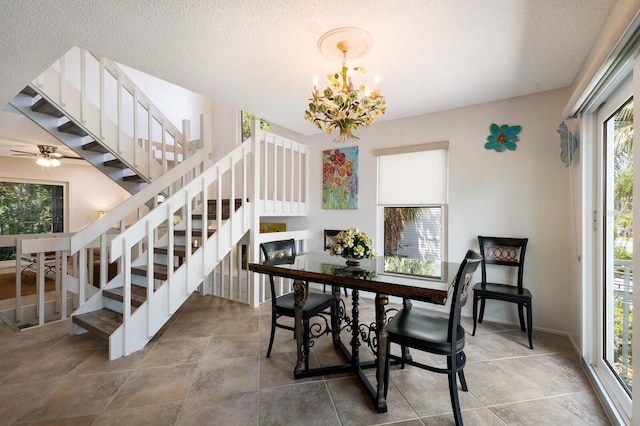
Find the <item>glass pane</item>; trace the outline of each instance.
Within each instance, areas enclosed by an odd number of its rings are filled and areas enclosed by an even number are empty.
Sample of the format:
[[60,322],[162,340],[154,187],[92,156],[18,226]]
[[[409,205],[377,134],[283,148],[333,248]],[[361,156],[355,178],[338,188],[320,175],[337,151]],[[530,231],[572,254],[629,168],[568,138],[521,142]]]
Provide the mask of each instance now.
[[626,389],[631,394],[633,376],[632,371],[632,298],[633,276],[632,264],[633,254],[633,157],[632,153],[633,143],[633,103],[631,99],[605,122],[605,138],[607,159],[606,163],[607,169],[606,199],[607,211],[614,213],[606,215],[605,237],[606,261],[604,324],[604,359]]
[[242,142],[243,142],[251,137],[252,124],[254,120],[259,119],[260,121],[260,128],[266,131],[270,131],[270,125],[269,121],[265,120],[245,111],[241,111],[242,133]]
[[385,271],[390,272],[428,276],[439,276],[440,263],[442,259],[443,241],[443,210],[442,206],[420,207],[384,207],[384,243]]
[[[11,235],[60,232],[64,232],[64,209],[63,186],[38,184],[7,182],[0,182],[0,216],[2,220],[0,224],[0,235]],[[5,247],[0,249],[0,260],[12,259],[15,255],[15,247]]]

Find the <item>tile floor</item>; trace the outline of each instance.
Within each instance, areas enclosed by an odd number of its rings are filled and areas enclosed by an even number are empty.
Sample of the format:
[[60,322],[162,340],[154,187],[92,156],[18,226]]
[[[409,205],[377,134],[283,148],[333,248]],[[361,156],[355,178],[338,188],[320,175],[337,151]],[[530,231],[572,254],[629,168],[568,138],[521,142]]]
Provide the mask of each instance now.
[[[278,328],[272,356],[265,359],[270,327],[270,303],[256,309],[210,296],[194,294],[144,350],[109,363],[105,343],[88,335],[68,335],[69,321],[15,333],[0,321],[0,424],[85,425],[362,425],[386,424],[407,425],[453,425],[446,376],[409,367],[403,371],[394,366],[388,398],[389,412],[377,414],[358,382],[349,375],[294,380],[292,374],[295,361],[295,342],[287,331]],[[468,361],[465,372],[470,392],[460,392],[464,420],[466,425],[597,425],[610,424],[580,366],[579,358],[566,337],[534,332],[535,351],[528,348],[525,334],[508,327],[487,323],[481,326],[476,336],[468,336],[466,350]],[[325,335],[313,348],[312,365],[324,365],[341,361]],[[361,298],[361,318],[373,318],[373,300]],[[414,352],[414,357],[423,359],[427,355]],[[469,329],[470,320],[465,319],[465,328]]]

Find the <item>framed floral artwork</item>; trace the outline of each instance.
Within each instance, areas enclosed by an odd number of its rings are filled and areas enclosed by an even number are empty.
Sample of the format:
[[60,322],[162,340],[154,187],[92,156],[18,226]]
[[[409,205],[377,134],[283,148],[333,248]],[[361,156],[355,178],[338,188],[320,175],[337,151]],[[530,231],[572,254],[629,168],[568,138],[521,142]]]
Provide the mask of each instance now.
[[358,209],[358,146],[338,149],[327,150],[323,151],[323,200],[322,205],[323,209]]

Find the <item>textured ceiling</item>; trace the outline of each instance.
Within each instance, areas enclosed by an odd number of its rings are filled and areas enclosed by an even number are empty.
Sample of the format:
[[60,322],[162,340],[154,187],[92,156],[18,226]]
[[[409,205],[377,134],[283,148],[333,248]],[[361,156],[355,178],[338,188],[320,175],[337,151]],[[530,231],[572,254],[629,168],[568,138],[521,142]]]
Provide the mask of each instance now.
[[317,39],[328,30],[344,26],[361,28],[373,35],[374,45],[366,56],[348,64],[362,66],[381,77],[381,93],[387,97],[387,114],[377,120],[389,120],[449,109],[569,86],[601,29],[615,0],[359,0],[339,1],[213,0],[103,1],[69,0],[2,0],[0,4],[0,105],[4,105],[23,87],[74,44],[103,56],[235,107],[251,112],[304,135],[316,133],[317,129],[303,118],[314,75],[323,76],[338,70],[340,64],[326,59],[316,48]]

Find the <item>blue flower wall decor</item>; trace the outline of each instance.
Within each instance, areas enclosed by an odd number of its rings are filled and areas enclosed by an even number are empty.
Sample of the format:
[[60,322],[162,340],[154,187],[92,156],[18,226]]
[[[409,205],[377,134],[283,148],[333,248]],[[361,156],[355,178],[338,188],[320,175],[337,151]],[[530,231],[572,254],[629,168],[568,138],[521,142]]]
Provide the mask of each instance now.
[[490,127],[490,134],[487,138],[487,143],[483,146],[487,149],[494,149],[498,152],[502,152],[506,149],[513,151],[517,149],[516,142],[520,140],[518,134],[522,130],[520,125],[512,126],[505,125],[499,126],[494,123]]

